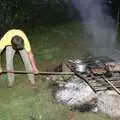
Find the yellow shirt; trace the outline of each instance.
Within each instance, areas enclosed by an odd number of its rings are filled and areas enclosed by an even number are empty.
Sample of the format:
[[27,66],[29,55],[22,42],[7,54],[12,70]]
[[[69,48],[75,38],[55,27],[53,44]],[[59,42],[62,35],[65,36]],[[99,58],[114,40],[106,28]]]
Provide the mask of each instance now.
[[10,30],[1,38],[0,43],[0,49],[2,50],[7,46],[11,45],[11,43],[12,37],[16,36],[16,35],[21,37],[24,41],[24,49],[28,52],[32,51],[31,50],[31,47],[28,39],[24,32],[18,29],[12,29]]

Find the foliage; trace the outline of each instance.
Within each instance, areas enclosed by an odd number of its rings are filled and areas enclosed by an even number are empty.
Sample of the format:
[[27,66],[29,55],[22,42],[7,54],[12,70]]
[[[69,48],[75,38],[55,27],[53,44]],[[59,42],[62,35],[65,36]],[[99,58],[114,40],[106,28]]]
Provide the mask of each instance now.
[[[74,19],[78,19],[79,17],[79,13],[76,9],[72,2],[75,2],[72,0],[32,0],[34,1],[28,0],[12,0],[12,2],[9,0],[0,0],[0,24],[0,31],[3,32],[10,28],[15,27],[23,28],[27,28],[30,29],[35,27],[39,25],[48,25],[60,23],[66,21],[72,20]],[[116,2],[120,3],[118,2],[120,1],[116,0],[112,2],[116,7]]]
[[[71,17],[71,14],[67,14],[72,10],[71,6],[71,2],[67,0],[66,1],[62,0],[36,0],[32,1],[28,0],[12,0],[12,2],[9,0],[0,0],[0,9],[1,7],[0,14],[0,30],[4,31],[5,30],[14,27],[26,28],[24,27],[29,26],[32,28],[32,24],[35,28],[35,25],[40,24],[40,25],[50,24],[56,24],[56,23],[64,21]],[[74,14],[73,12],[72,14]]]

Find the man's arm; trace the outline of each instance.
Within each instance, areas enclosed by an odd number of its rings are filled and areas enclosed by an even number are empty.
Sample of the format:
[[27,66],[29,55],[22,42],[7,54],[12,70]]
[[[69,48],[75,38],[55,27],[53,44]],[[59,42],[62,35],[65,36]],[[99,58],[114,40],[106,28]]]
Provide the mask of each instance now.
[[21,34],[24,41],[24,47],[27,52],[31,65],[32,65],[33,73],[37,74],[39,72],[36,66],[35,59],[31,49],[30,43],[27,37],[23,31],[22,34]]
[[33,71],[33,73],[37,74],[39,72],[36,66],[36,64],[34,56],[31,50],[30,52],[28,52],[29,59],[31,63]]

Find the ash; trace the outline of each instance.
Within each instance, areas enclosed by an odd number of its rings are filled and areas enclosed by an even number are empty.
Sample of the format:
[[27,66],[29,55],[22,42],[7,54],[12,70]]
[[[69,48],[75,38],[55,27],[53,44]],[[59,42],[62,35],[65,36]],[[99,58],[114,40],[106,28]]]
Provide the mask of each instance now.
[[65,82],[63,82],[59,83],[58,88],[55,92],[55,98],[57,102],[57,103],[61,104],[65,104],[71,107],[72,109],[77,110],[81,112],[89,112],[87,111],[94,112],[100,112],[108,115],[112,117],[120,117],[120,97],[115,91],[111,90],[102,91],[95,93],[84,81],[79,78],[75,76],[73,76],[69,81]]
[[88,85],[84,82],[75,76],[73,77],[72,77],[70,81],[66,83],[59,84],[59,89],[56,91],[55,98],[58,103],[67,104],[68,106],[72,106],[72,108],[79,109],[79,111],[91,111],[95,109],[96,105],[97,98],[96,95]]

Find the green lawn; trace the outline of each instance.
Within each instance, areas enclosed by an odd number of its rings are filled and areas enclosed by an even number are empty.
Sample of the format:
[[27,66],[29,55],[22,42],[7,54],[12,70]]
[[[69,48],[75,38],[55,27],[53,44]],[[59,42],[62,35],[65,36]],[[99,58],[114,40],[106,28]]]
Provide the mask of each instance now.
[[[52,96],[52,94],[51,90],[48,86],[48,81],[45,80],[45,77],[41,76],[36,76],[37,85],[36,89],[31,86],[28,80],[26,75],[16,75],[16,85],[12,88],[7,88],[7,78],[5,74],[0,75],[1,79],[0,84],[0,120],[111,120],[109,119],[114,120],[113,119],[101,114],[89,113],[83,113],[77,112],[71,113],[70,108],[66,106],[56,104]],[[68,23],[61,25],[54,26],[49,28],[41,27],[35,31],[30,31],[28,35],[30,40],[31,40],[31,44],[37,63],[39,70],[44,70],[54,68],[57,64],[66,59],[70,57],[79,57],[83,55],[89,51],[85,36],[83,27],[77,22],[73,22],[75,23]],[[24,67],[22,62],[17,58],[19,58],[16,54],[15,59],[15,69],[18,70],[24,70]],[[4,56],[2,56],[2,57],[3,68],[5,64],[4,57]]]

